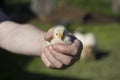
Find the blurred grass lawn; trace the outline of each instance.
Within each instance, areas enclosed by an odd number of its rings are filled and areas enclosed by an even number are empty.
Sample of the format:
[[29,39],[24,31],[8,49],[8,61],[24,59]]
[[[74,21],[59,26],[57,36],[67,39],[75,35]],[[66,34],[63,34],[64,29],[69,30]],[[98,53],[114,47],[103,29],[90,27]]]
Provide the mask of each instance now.
[[[88,25],[84,25],[72,24],[71,29],[74,29],[81,26],[85,31],[86,32],[93,32],[96,36],[98,44],[98,49],[102,51],[108,51],[108,53],[109,55],[100,59],[100,60],[95,61],[91,61],[84,63],[83,63],[79,61],[76,64],[65,70],[53,70],[46,68],[40,60],[40,58],[35,57],[21,69],[25,70],[23,71],[29,72],[35,74],[43,74],[55,76],[64,77],[74,77],[79,79],[84,78],[82,79],[99,80],[119,80],[120,78],[120,35],[119,37],[120,31],[120,24],[116,23],[116,24],[109,23],[111,24]],[[91,11],[103,13],[110,15],[113,14],[110,7],[110,4],[106,3],[103,4],[102,0],[69,0],[69,2],[73,4],[78,6],[80,2],[82,8],[86,9],[89,12],[93,12]],[[9,59],[9,56],[2,56],[0,59],[1,60],[0,62],[3,63],[2,60],[3,60],[7,61],[9,65],[2,65],[0,66],[0,70],[4,69],[5,67],[6,71],[0,71],[0,80],[13,80],[13,77],[15,77],[17,78],[19,73],[19,69],[20,68],[16,69],[17,68],[15,67],[19,65],[15,65],[13,66],[15,58],[15,57]],[[36,25],[40,28],[46,31],[49,29],[51,25],[42,25],[37,23],[33,23]],[[1,53],[0,56],[1,56],[3,52],[0,52]],[[6,69],[10,67],[10,70]],[[100,5],[100,4],[102,4],[101,8]],[[18,59],[20,58],[18,57],[17,57]],[[86,4],[87,3],[89,4]],[[98,7],[95,7],[96,6]],[[5,59],[2,59],[3,58]]]

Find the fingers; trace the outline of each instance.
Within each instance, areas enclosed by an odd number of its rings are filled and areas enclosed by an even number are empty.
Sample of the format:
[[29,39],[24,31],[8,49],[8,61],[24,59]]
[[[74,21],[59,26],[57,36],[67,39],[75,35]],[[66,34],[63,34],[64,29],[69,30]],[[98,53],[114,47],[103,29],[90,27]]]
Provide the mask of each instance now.
[[45,49],[45,54],[47,58],[51,63],[54,67],[52,68],[61,68],[62,67],[62,63],[55,58],[52,54],[52,52],[48,49],[50,48],[46,49],[48,48]]
[[69,65],[72,61],[73,57],[72,56],[68,56],[54,50],[55,49],[51,46],[47,47],[44,49],[42,54],[41,55],[42,60],[45,65],[50,68],[61,69],[65,67],[63,66],[69,66]]
[[57,44],[53,45],[53,48],[58,51],[65,54],[69,55],[73,55],[73,56],[77,54],[79,48],[80,52],[81,51],[83,47],[80,41],[76,39],[75,41],[74,39],[74,43],[73,41],[72,45],[67,44],[69,45],[59,44]]
[[47,67],[52,67],[51,63],[50,62],[47,58],[45,54],[46,53],[42,53],[41,55],[41,59],[46,66]]
[[72,57],[72,56],[65,55],[60,53],[60,52],[55,51],[53,47],[51,46],[48,48],[50,49],[53,56],[59,61],[65,65],[69,65],[70,61],[71,63]]
[[53,35],[53,33],[54,27],[50,29],[49,29],[45,36],[44,35],[44,39],[47,41],[50,41],[52,39]]
[[60,69],[63,65],[61,62],[54,57],[49,49],[49,47],[46,47],[43,51],[42,55],[41,53],[41,58],[43,62],[46,66],[47,67],[51,68],[55,68]]
[[71,51],[72,46],[71,45],[59,44],[55,44],[54,43],[53,48],[59,52],[63,53],[67,53],[65,54],[69,53],[70,55],[70,53],[72,50]]
[[42,60],[47,67],[58,69],[63,69],[68,67],[72,65],[77,61],[78,61],[80,57],[80,53],[81,53],[83,47],[81,42],[77,39],[73,41],[73,43],[69,45],[68,43],[68,45],[62,44],[56,44],[48,46],[45,48],[44,48],[42,52],[43,52],[41,56]]

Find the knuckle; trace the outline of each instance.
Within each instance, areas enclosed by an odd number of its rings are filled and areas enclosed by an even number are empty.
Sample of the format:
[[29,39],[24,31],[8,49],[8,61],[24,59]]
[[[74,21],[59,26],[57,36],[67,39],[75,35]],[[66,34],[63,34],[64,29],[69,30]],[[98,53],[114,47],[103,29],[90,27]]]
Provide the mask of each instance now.
[[81,46],[82,42],[80,40],[76,39],[74,43],[74,47],[78,47]]
[[53,64],[54,66],[59,69],[62,68],[63,64],[60,62],[56,60],[53,62]]
[[51,46],[49,46],[49,50],[53,51],[53,47]]
[[72,53],[72,56],[76,56],[78,51],[77,49],[74,49]]
[[46,67],[51,68],[53,66],[50,64],[46,64]]
[[57,60],[55,60],[51,62],[55,65],[58,65],[59,64]]
[[70,58],[66,60],[64,64],[67,65],[69,65],[71,63],[72,59],[73,58]]
[[57,64],[56,68],[61,69],[63,65],[64,64],[61,63]]

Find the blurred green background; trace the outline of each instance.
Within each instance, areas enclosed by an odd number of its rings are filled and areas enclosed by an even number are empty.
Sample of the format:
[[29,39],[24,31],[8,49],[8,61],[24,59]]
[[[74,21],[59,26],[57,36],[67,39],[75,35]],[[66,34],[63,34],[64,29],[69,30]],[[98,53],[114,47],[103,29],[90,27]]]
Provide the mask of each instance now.
[[[55,70],[46,68],[42,62],[41,61],[40,57],[26,56],[22,55],[18,55],[12,54],[9,52],[1,49],[0,52],[0,80],[119,80],[120,78],[120,35],[119,37],[120,31],[120,24],[117,18],[119,15],[114,14],[112,8],[111,4],[109,0],[56,0],[56,5],[58,5],[66,3],[65,5],[70,5],[74,6],[78,9],[82,10],[86,13],[92,14],[92,16],[100,14],[99,15],[104,18],[104,16],[106,17],[108,21],[102,22],[101,20],[99,23],[99,18],[95,18],[95,20],[90,19],[87,23],[85,23],[71,22],[68,28],[71,32],[73,32],[77,29],[79,28],[83,29],[85,33],[88,32],[92,32],[95,34],[97,41],[97,49],[96,54],[98,55],[97,59],[93,60],[79,61],[75,64],[67,69],[63,70]],[[37,18],[33,18],[29,20],[25,23],[29,23],[35,25],[39,28],[46,31],[52,26],[56,24],[52,22],[41,22],[36,19]],[[30,3],[30,1],[28,0],[20,0],[22,1],[16,0],[6,0],[7,4],[26,3]],[[113,20],[108,20],[111,19]]]

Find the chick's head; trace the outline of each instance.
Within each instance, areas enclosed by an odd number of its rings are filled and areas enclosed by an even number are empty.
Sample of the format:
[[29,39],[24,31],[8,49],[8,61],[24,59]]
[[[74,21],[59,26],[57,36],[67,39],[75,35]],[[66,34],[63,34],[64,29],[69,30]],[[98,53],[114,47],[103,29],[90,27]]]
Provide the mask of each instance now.
[[66,30],[64,26],[58,25],[59,26],[55,27],[54,32],[54,38],[56,38],[62,40],[66,37],[65,36],[69,35],[68,34],[68,31]]

